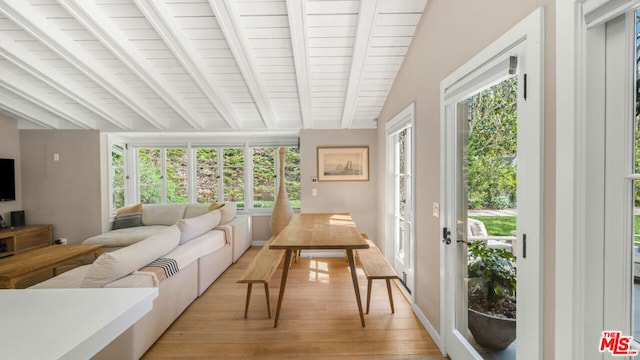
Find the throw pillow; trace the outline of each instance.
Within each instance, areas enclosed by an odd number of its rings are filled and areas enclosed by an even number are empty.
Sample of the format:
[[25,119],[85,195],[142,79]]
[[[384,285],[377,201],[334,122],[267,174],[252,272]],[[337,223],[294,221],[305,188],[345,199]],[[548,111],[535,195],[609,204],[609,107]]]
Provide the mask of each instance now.
[[225,203],[213,203],[209,206],[208,210],[211,211],[219,209],[225,206]]
[[151,236],[144,240],[115,251],[104,253],[98,257],[90,267],[81,283],[81,287],[99,288],[113,281],[123,277],[137,270],[158,258],[168,253],[176,247],[180,239],[180,230],[175,226],[171,226],[164,230]]
[[236,216],[237,210],[237,204],[234,202],[229,202],[224,204],[224,206],[220,208],[221,213],[221,217],[220,224],[225,224],[231,221]]
[[112,226],[112,230],[127,228],[133,227],[142,226],[142,213],[141,215],[142,208],[142,204],[135,204],[116,209],[115,214],[114,221]]
[[142,205],[143,204],[139,203],[137,204],[131,205],[119,208],[115,210],[115,214],[116,216],[121,215],[131,214],[140,213],[142,212]]
[[112,230],[134,227],[142,226],[142,213],[136,213],[134,214],[128,214],[116,216],[113,223]]
[[219,210],[215,210],[197,217],[179,220],[176,224],[180,230],[181,234],[180,239],[180,245],[207,232],[219,225],[221,217],[221,213]]

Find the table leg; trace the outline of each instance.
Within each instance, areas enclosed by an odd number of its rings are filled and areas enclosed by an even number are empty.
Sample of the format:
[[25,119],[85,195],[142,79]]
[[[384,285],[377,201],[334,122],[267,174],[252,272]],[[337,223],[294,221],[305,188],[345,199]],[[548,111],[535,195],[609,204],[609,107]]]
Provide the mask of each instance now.
[[358,308],[362,327],[365,327],[365,323],[362,306],[361,299],[358,282],[354,258],[353,253],[353,249],[346,249],[350,269],[354,287]]
[[285,257],[283,267],[283,271],[281,280],[279,293],[277,306],[275,318],[274,323],[274,328],[276,328],[278,324],[279,316],[280,312],[286,284],[289,269],[291,261],[291,258],[293,254],[293,249],[285,249]]

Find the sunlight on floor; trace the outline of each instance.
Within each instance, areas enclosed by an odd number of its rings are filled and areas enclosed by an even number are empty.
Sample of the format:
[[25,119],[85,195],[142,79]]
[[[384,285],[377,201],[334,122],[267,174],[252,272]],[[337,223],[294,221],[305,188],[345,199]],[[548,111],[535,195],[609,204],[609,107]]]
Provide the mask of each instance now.
[[311,281],[323,283],[330,283],[330,279],[328,263],[323,261],[314,260],[310,260],[309,265],[309,280]]

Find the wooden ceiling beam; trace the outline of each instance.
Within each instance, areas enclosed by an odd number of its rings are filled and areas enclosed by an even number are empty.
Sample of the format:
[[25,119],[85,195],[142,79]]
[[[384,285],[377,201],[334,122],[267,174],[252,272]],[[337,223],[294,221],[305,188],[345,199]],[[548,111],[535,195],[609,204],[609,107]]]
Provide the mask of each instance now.
[[0,69],[0,86],[6,89],[14,94],[59,117],[67,120],[80,128],[88,129],[97,127],[95,122],[89,122],[80,114],[74,114],[72,109],[49,96],[40,89],[30,85],[11,72],[4,69]]
[[0,32],[0,55],[10,62],[33,76],[86,108],[114,126],[121,129],[131,129],[131,126],[117,117],[107,106],[104,102],[88,94],[83,88],[72,82],[67,81],[66,77],[58,70],[33,55],[23,47],[19,46],[11,39],[4,34]]
[[52,50],[133,110],[149,123],[158,129],[167,130],[169,121],[163,120],[163,114],[148,106],[143,99],[125,84],[112,77],[108,77],[110,71],[91,56],[80,46],[63,34],[61,30],[50,23],[47,18],[34,9],[28,2],[20,1],[0,3],[0,12],[20,26]]
[[360,1],[360,10],[358,18],[357,30],[347,88],[342,116],[342,128],[351,128],[352,126],[358,99],[359,88],[367,58],[367,53],[373,34],[377,12],[378,0]]
[[209,0],[209,2],[223,33],[231,51],[241,72],[258,110],[265,124],[268,129],[277,127],[275,117],[271,103],[267,94],[266,88],[255,63],[253,54],[247,38],[243,30],[242,21],[232,1],[226,0]]
[[164,5],[157,1],[153,0],[133,0],[137,6],[154,28],[177,59],[200,88],[208,99],[231,129],[240,129],[242,123],[225,97],[222,90],[211,82],[205,70],[206,66],[202,62],[201,58],[191,46],[189,41],[180,30]]
[[306,13],[306,0],[287,0],[288,19],[292,45],[296,74],[296,78],[303,128],[308,129],[313,128],[312,108],[311,101],[309,63],[310,63],[309,56],[307,36]]
[[58,3],[62,6],[94,36],[151,89],[161,98],[180,116],[191,126],[197,130],[204,130],[204,122],[182,101],[183,97],[172,90],[171,86],[150,62],[141,55],[138,50],[134,49],[119,29],[115,28],[111,22],[92,1],[85,1],[58,0]]

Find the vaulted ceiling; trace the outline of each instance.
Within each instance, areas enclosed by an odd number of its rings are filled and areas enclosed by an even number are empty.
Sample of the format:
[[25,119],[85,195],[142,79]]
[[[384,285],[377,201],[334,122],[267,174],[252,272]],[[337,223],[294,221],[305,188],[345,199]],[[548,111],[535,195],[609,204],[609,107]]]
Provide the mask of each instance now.
[[97,129],[107,132],[180,132],[363,128],[376,128],[376,120],[404,58],[427,0],[55,0],[0,0],[0,112],[18,120],[19,128],[72,129]]

